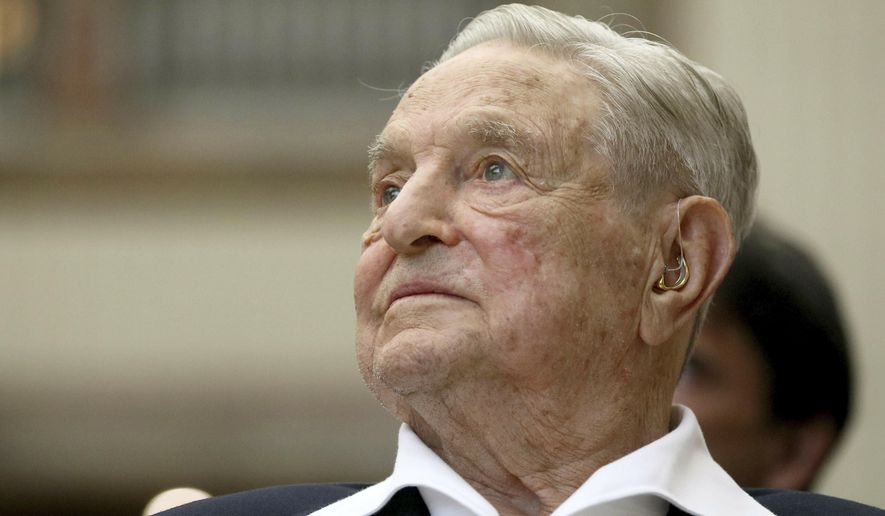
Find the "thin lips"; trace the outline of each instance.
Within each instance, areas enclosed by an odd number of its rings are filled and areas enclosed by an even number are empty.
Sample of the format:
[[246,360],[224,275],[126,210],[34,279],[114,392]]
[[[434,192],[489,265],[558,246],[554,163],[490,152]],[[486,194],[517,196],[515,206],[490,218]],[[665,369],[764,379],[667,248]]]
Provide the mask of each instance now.
[[393,290],[389,298],[388,307],[396,301],[405,297],[420,295],[437,294],[458,297],[464,297],[455,293],[449,289],[432,283],[416,282],[401,285]]

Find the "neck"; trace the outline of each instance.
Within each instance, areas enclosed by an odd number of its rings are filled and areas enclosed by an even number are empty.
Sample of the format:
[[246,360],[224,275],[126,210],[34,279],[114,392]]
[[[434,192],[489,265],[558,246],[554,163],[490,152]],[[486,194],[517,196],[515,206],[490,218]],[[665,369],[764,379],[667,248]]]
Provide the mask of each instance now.
[[[450,390],[443,395],[412,394],[407,400],[410,410],[406,420],[420,438],[493,505],[501,515],[534,515],[551,513],[599,468],[659,438],[668,431],[670,398],[658,396],[654,399],[638,396],[623,384],[605,393],[595,392],[593,396],[556,396],[563,393],[507,391],[498,386],[483,389],[472,385],[457,392]],[[645,384],[643,392],[649,392],[649,386]]]

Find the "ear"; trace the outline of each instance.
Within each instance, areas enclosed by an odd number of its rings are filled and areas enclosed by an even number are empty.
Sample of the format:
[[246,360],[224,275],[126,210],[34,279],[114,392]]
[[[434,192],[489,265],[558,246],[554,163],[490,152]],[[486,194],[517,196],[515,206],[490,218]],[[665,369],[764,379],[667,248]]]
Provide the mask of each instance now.
[[765,479],[765,486],[779,489],[806,490],[810,488],[815,476],[825,460],[834,442],[837,434],[835,424],[828,418],[820,416],[808,420],[796,423],[789,423],[780,442],[781,449],[776,460],[772,461]]
[[[658,345],[668,341],[673,335],[686,327],[690,328],[702,303],[710,297],[726,275],[734,256],[735,246],[729,217],[720,204],[712,198],[701,196],[691,196],[663,206],[654,217],[658,232],[658,244],[655,249],[657,253],[647,279],[641,311],[639,329],[640,336],[647,345]],[[688,279],[682,287],[671,290],[661,290],[657,286],[665,267],[674,268],[682,255],[688,270]],[[677,273],[668,271],[665,280],[669,286],[676,282]]]

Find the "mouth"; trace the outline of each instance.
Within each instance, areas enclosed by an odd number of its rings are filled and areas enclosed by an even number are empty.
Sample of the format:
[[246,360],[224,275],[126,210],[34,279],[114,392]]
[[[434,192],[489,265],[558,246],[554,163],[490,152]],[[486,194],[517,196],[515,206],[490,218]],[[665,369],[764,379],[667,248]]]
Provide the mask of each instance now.
[[401,285],[394,289],[389,298],[388,303],[388,308],[396,302],[406,298],[413,298],[421,296],[444,296],[461,299],[465,299],[450,289],[436,284],[423,282],[413,282]]

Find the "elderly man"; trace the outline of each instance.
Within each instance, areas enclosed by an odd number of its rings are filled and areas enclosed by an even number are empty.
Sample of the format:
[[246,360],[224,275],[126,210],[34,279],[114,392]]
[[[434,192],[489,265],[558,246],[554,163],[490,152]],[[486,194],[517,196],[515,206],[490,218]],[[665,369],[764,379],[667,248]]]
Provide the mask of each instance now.
[[811,495],[745,493],[710,457],[693,414],[670,404],[705,304],[728,270],[735,248],[734,234],[743,235],[751,220],[757,169],[741,102],[720,77],[661,44],[622,37],[603,25],[542,9],[511,4],[480,15],[461,32],[435,65],[409,88],[370,151],[374,218],[365,236],[355,279],[358,359],[365,382],[386,408],[403,422],[394,473],[378,485],[291,486],[267,489],[190,504],[178,514],[306,514],[319,509],[318,515],[399,514],[465,515],[678,514],[737,515],[772,514],[763,505],[786,514],[826,514],[843,503]]

